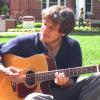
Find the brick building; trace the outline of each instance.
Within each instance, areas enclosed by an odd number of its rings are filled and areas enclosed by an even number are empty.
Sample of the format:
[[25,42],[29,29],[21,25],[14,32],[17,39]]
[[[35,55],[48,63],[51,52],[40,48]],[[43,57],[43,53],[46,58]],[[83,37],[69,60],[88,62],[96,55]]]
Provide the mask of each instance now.
[[100,21],[100,0],[8,0],[9,4],[9,8],[10,8],[9,12],[11,16],[15,16],[16,17],[28,15],[35,16],[36,21],[37,20],[41,20],[41,10],[45,8],[55,4],[68,6],[69,7],[74,10],[74,11],[76,15],[76,19],[80,18],[79,17],[79,14],[80,8],[84,8],[84,13],[85,11],[84,18],[87,18],[97,21],[97,22]]

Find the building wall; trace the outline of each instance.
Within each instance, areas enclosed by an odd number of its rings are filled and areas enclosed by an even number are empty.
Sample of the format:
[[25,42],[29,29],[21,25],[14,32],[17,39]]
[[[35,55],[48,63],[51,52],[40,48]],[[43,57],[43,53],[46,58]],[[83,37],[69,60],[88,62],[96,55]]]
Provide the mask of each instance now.
[[98,0],[93,0],[93,1],[92,5],[93,3],[92,7],[93,5],[92,11],[92,15],[89,15],[89,19],[90,18],[94,20],[100,20],[100,1]]
[[10,14],[11,16],[16,18],[17,20],[19,17],[20,16],[28,16],[26,15],[34,16],[36,20],[42,19],[41,18],[41,2],[40,1],[32,0],[10,0]]
[[96,20],[100,20],[100,1],[98,0],[92,0],[92,13],[87,15],[88,20],[89,19]]
[[[35,16],[35,18],[36,20],[41,20],[41,2],[39,0],[8,0],[10,4],[10,14],[14,16],[14,13],[17,17],[21,16],[21,14],[22,14],[22,16],[25,16],[25,15],[31,15],[31,16]],[[100,20],[100,1],[99,0],[93,0],[93,3],[92,3],[92,15],[88,15],[88,18],[94,19],[94,20]],[[78,19],[78,16],[79,16],[80,6],[79,5],[80,5],[80,1],[82,1],[83,2],[84,1],[84,3],[82,3],[82,6],[83,4],[85,5],[85,0],[66,0],[66,6],[70,8],[73,9],[76,14],[76,15]],[[17,14],[15,14],[15,12],[17,12]],[[85,6],[84,6],[84,9],[85,9]],[[22,13],[20,13],[21,11]],[[76,2],[78,2],[76,3]],[[78,3],[79,3],[79,4]],[[19,12],[19,13],[18,12]]]

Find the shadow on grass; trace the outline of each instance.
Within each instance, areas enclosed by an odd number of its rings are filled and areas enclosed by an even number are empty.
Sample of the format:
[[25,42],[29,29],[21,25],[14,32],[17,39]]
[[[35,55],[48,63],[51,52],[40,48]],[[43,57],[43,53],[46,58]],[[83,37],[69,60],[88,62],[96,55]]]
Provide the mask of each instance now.
[[0,38],[12,38],[17,36],[0,36]]
[[[72,35],[85,36],[92,36],[99,35],[100,37],[100,31],[73,31],[69,34]],[[18,35],[14,35],[10,34],[12,35],[9,34],[5,35],[7,34],[3,35],[0,35],[0,38],[12,38],[17,36]]]
[[70,33],[70,35],[74,35],[85,36],[92,36],[99,35],[100,37],[100,31],[96,32],[98,31],[93,32],[95,31],[74,31]]

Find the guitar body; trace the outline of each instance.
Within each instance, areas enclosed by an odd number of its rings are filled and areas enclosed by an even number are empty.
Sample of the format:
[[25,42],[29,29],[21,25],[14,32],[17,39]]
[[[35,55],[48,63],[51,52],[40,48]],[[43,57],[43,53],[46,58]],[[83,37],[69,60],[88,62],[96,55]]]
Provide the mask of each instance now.
[[[24,82],[20,82],[16,83],[11,81],[7,75],[6,75],[2,72],[0,72],[0,100],[23,100],[28,94],[36,92],[43,93],[45,93],[50,94],[49,83],[49,81],[41,82],[33,82],[35,83],[31,85],[27,84],[24,80]],[[56,69],[55,68],[55,63],[53,59],[45,55],[40,54],[34,55],[30,57],[26,58],[21,57],[11,54],[8,54],[4,55],[2,60],[4,65],[7,67],[12,66],[21,70],[21,75],[28,75],[26,74],[31,72],[33,73],[47,71]]]

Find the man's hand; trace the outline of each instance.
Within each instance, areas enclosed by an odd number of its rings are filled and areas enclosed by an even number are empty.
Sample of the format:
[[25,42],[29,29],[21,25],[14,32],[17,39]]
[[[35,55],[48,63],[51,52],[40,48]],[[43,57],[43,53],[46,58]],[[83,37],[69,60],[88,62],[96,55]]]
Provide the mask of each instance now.
[[20,76],[20,70],[16,68],[12,67],[7,67],[7,69],[6,67],[4,71],[5,73],[11,80],[15,82],[23,80],[22,79]]
[[65,87],[70,86],[73,82],[73,80],[68,77],[66,77],[64,73],[59,73],[59,75],[57,71],[55,74],[55,84],[62,86],[60,87]]

